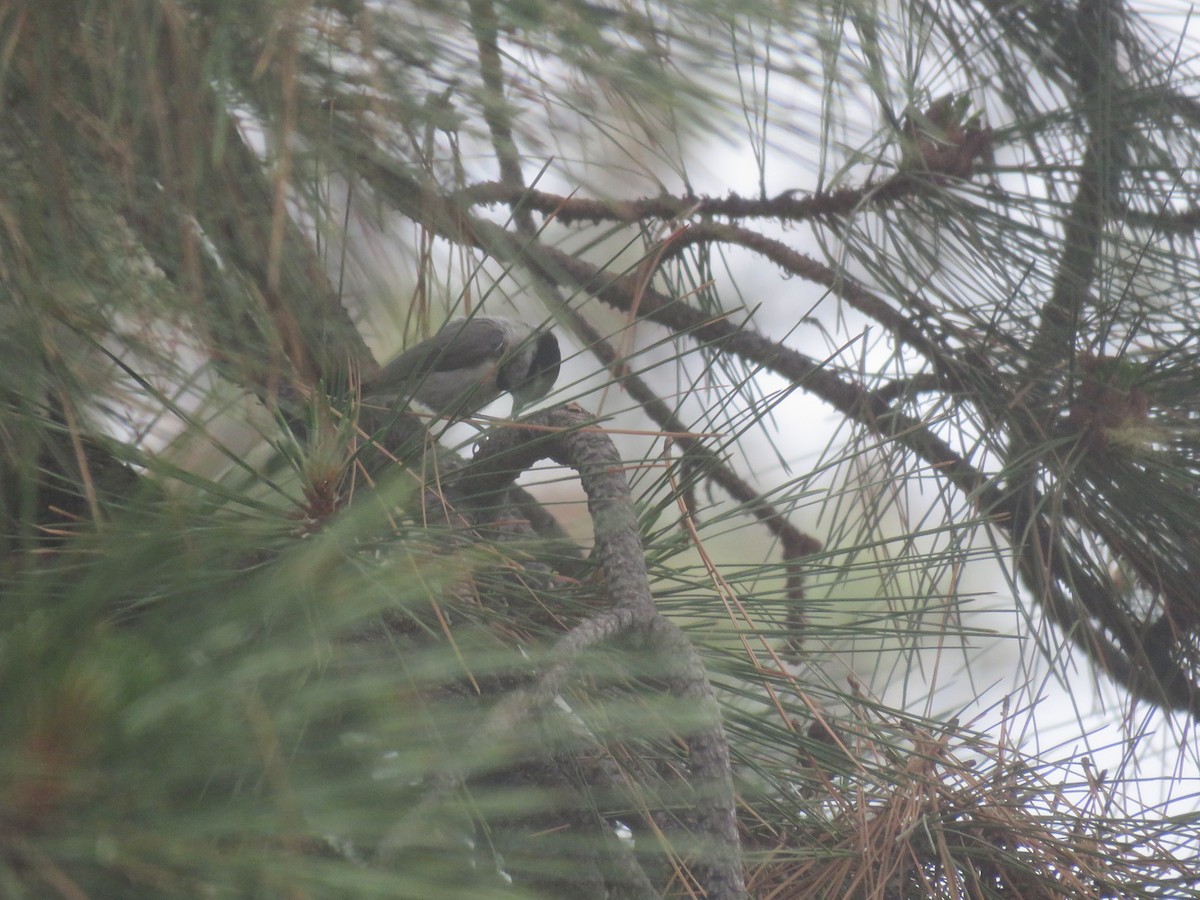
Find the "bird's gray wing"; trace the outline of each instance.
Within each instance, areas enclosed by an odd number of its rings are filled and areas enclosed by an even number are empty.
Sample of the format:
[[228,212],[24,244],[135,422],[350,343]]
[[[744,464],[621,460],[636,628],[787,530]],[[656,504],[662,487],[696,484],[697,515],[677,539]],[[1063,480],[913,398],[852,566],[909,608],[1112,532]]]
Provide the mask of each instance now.
[[505,332],[490,319],[474,318],[467,320],[452,320],[432,337],[406,350],[386,365],[362,387],[366,394],[393,390],[399,385],[433,373],[474,367],[488,361],[494,361],[501,356],[505,343]]

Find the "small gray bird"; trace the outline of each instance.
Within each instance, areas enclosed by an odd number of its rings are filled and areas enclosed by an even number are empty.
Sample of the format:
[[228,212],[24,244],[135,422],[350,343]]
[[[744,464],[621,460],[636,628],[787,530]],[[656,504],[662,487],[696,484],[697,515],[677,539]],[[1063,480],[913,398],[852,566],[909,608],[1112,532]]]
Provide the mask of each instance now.
[[513,415],[546,395],[557,381],[561,360],[558,338],[548,330],[539,331],[522,322],[506,318],[479,316],[449,320],[436,335],[402,352],[362,385],[363,400],[383,404],[415,401],[441,416],[456,419],[469,417],[504,393],[513,394]]

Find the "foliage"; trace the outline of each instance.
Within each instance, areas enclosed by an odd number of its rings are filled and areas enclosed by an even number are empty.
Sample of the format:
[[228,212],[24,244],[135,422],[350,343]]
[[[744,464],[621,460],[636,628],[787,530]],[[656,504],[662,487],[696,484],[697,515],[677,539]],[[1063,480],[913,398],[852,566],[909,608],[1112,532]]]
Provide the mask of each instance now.
[[[1123,3],[596,3],[538,0],[271,3],[200,0],[0,0],[0,354],[0,894],[13,897],[316,896],[451,897],[1187,897],[1199,880],[1192,784],[1151,774],[1162,798],[1140,798],[1138,757],[1153,726],[1192,768],[1191,727],[1200,710],[1197,292],[1197,108],[1189,41]],[[356,387],[393,349],[474,307],[551,323],[574,355],[547,408],[451,451],[453,431],[359,401]],[[941,699],[944,686],[972,677],[974,647],[997,637],[966,577],[991,560],[1005,571],[1029,668],[1037,653],[1083,709],[1086,665],[1128,733],[1104,771],[1084,735],[1054,746],[1033,683],[1000,700]],[[512,482],[547,459],[557,467],[531,494]]]

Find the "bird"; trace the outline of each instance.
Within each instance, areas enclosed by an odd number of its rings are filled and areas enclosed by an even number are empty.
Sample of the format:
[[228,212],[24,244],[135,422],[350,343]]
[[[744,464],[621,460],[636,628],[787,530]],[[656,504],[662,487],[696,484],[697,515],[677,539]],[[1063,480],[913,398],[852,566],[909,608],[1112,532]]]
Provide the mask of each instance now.
[[417,403],[440,417],[455,420],[469,417],[506,392],[513,396],[512,416],[549,394],[559,375],[561,356],[558,340],[551,330],[538,329],[518,320],[501,317],[476,316],[449,320],[434,336],[409,348],[361,384],[362,400],[390,406]]

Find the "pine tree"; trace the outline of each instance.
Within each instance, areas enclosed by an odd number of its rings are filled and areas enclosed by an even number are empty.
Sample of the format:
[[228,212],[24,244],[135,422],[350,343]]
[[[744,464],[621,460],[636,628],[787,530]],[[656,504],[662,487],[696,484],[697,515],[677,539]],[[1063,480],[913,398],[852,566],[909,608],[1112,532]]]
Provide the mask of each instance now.
[[[0,0],[0,584],[0,895],[7,897],[501,897],[916,898],[1192,896],[1199,878],[1193,723],[1200,711],[1198,304],[1199,148],[1190,21],[1114,0],[1040,3],[589,3],[578,0],[334,3]],[[556,391],[533,414],[454,425],[374,402],[360,388],[393,353],[476,309],[553,328],[568,356]],[[1025,675],[999,685],[976,655],[1008,637]],[[1083,732],[1094,695],[1126,736],[1114,747],[1092,746]],[[1053,686],[1076,706],[1074,735],[1060,744],[1042,703]],[[1003,597],[982,597],[971,578],[989,564],[1006,578]]]

